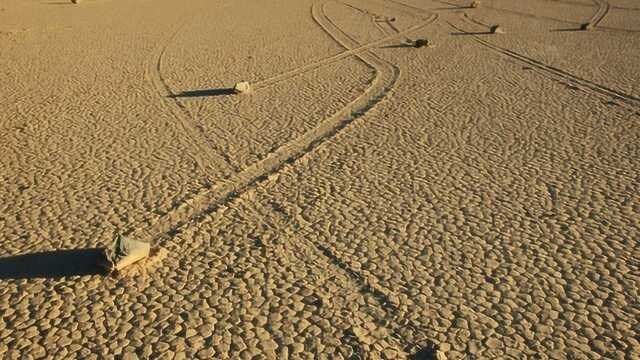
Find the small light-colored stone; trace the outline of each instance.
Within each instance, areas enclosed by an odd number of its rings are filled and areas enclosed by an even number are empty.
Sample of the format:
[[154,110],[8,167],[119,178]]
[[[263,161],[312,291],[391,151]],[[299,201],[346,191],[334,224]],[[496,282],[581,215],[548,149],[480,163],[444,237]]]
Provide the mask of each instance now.
[[235,93],[239,93],[237,94],[243,93],[247,93],[251,92],[251,86],[249,82],[245,81],[241,81],[241,82],[236,83],[233,89]]
[[503,28],[499,25],[493,25],[492,27],[491,25],[490,32],[493,34],[504,34],[505,32]]
[[594,29],[594,27],[592,23],[589,22],[581,24],[580,29],[584,31],[590,31]]

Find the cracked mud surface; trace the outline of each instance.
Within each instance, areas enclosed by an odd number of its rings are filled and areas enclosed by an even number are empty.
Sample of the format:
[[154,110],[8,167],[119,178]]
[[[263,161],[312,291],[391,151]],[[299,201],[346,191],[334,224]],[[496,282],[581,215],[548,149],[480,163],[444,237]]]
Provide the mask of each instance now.
[[[640,121],[640,5],[633,1],[484,1],[477,10],[460,1],[362,0],[328,1],[195,1],[191,2],[87,0],[78,5],[51,2],[7,0],[0,4],[0,60],[3,85],[0,91],[0,290],[0,358],[233,359],[373,359],[434,358],[436,347],[450,359],[634,359],[639,357]],[[134,274],[102,276],[91,266],[97,249],[107,245],[114,231],[124,231],[169,251],[166,257]],[[256,85],[253,94],[234,96],[224,90],[244,79]],[[416,50],[405,40],[426,37],[435,46]],[[485,34],[495,23],[507,30],[503,35]],[[570,31],[587,21],[596,25],[592,31]]]

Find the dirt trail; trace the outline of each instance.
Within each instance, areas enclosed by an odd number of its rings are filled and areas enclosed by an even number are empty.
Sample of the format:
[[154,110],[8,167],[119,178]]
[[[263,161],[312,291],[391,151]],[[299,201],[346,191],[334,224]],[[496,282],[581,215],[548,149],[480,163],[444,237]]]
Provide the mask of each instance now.
[[324,13],[324,3],[313,5],[312,12],[313,18],[333,40],[345,48],[345,52],[330,58],[257,83],[257,89],[288,79],[304,71],[336,61],[348,56],[355,56],[376,71],[376,77],[363,94],[354,100],[339,112],[326,119],[322,120],[319,126],[309,131],[302,136],[282,146],[264,159],[190,199],[163,215],[145,220],[145,224],[138,224],[128,232],[133,236],[147,238],[163,237],[179,228],[199,219],[215,211],[220,206],[228,202],[260,181],[267,179],[285,165],[293,162],[310,151],[373,108],[391,92],[400,74],[400,69],[368,51],[372,47],[429,25],[437,19],[437,14],[420,24],[403,32],[393,34],[373,43],[363,46],[337,27]]
[[[638,9],[629,1],[582,0],[482,1],[479,8],[468,8],[469,1],[365,0],[189,1],[189,6],[172,0],[135,1],[87,0],[78,4],[4,0],[0,6],[0,61],[3,85],[0,89],[0,255],[0,358],[247,359],[434,359],[438,350],[450,359],[552,358],[639,358],[638,327],[640,208],[640,38],[636,37]],[[160,255],[113,276],[98,275],[97,258],[115,231],[150,242]],[[253,94],[234,95],[229,87],[242,79],[253,84]],[[428,38],[428,47],[412,47],[416,38]],[[497,23],[507,31],[497,36],[488,30]],[[588,20],[595,31],[577,31]]]
[[164,108],[178,120],[191,142],[197,147],[199,151],[193,155],[199,167],[203,169],[205,173],[212,173],[217,163],[216,159],[224,158],[226,162],[236,172],[240,170],[231,160],[224,151],[209,140],[204,132],[196,126],[192,114],[183,106],[164,78],[162,73],[163,59],[167,49],[175,39],[179,33],[189,21],[191,15],[177,25],[173,33],[160,43],[153,53],[146,67],[145,76],[147,80],[155,89]]

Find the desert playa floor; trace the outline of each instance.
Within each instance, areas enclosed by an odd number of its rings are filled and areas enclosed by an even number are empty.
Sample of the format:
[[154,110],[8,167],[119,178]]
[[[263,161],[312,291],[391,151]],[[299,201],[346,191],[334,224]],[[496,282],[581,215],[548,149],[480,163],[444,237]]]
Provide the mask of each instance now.
[[[640,0],[485,0],[475,9],[467,1],[387,0],[86,0],[78,4],[50,0],[0,0],[0,358],[7,359],[191,359],[430,359],[443,354],[448,359],[638,359],[640,355]],[[108,245],[116,231],[148,242],[169,253],[117,275],[99,275],[94,263],[97,249]],[[254,86],[251,94],[233,95],[229,88],[244,79]],[[428,38],[430,46],[415,49],[407,39]],[[504,34],[491,34],[490,27],[499,24]]]

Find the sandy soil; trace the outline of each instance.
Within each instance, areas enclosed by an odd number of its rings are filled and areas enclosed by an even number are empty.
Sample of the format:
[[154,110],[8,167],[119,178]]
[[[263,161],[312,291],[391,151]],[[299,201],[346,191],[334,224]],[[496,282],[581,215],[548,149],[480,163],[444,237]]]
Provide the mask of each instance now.
[[[640,2],[631,0],[486,0],[473,10],[466,1],[381,0],[189,0],[86,0],[76,6],[64,1],[0,0],[0,319],[0,358],[307,359],[432,359],[438,351],[449,359],[636,359],[640,357],[640,247]],[[94,265],[100,248],[108,245],[115,231],[148,241],[169,254],[123,274],[103,276]],[[232,95],[228,89],[243,79],[255,85],[251,95]],[[416,50],[406,41],[422,36],[434,45]],[[592,31],[577,31],[586,21],[595,26]],[[499,23],[505,34],[487,33]]]

